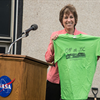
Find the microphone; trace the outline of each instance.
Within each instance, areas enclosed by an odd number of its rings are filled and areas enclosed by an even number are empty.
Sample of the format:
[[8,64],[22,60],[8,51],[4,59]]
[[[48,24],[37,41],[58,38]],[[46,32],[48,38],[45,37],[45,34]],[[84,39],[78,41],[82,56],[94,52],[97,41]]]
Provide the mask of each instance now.
[[24,31],[26,32],[21,33],[24,34],[25,33],[26,34],[30,32],[32,30],[37,30],[38,28],[39,27],[35,24],[31,25],[32,26],[28,29]]
[[32,30],[37,30],[38,26],[36,24],[32,24],[34,25],[30,25],[32,26],[20,35],[24,34],[24,35],[20,37],[10,44],[8,51],[7,55],[8,54],[10,53],[10,50],[13,45],[14,44],[21,39],[28,36],[29,34],[28,33]]

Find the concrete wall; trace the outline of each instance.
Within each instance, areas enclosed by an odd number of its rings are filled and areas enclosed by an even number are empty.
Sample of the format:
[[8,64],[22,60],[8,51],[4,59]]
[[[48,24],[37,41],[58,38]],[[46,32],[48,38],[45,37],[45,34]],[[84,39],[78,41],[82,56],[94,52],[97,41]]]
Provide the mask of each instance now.
[[[23,39],[22,42],[22,55],[27,55],[32,57],[35,58],[45,61],[45,60],[44,56],[47,49],[52,32],[57,31],[63,29],[59,21],[59,12],[61,8],[67,4],[71,3],[72,4],[76,7],[78,15],[78,22],[76,26],[77,29],[86,33],[90,35],[99,36],[100,36],[100,30],[99,32],[100,26],[99,24],[100,20],[100,0],[24,0],[23,18],[23,31],[30,27],[33,24],[37,24],[38,26],[38,30],[30,32],[29,37]],[[99,85],[100,77],[100,61],[98,61],[97,69],[95,75],[93,82],[93,87],[98,87],[100,90],[100,83]],[[91,91],[90,89],[89,97],[93,96]],[[98,94],[98,97],[100,97],[100,91]]]

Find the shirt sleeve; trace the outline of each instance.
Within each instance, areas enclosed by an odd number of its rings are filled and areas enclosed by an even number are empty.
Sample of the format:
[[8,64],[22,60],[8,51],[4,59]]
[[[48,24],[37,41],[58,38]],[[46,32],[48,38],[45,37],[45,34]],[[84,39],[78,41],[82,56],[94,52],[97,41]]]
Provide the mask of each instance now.
[[96,52],[96,56],[100,56],[100,37],[97,44]]
[[48,62],[53,62],[54,60],[54,53],[51,52],[51,47],[52,45],[51,38],[55,33],[52,33],[52,34],[50,38],[50,42],[48,46],[47,50],[45,54],[45,60]]
[[61,47],[57,44],[60,44],[55,40],[53,41],[54,45],[54,54],[55,52],[54,59],[54,63],[56,63],[64,54],[63,48],[62,50]]
[[51,48],[50,50],[52,44],[50,43],[45,54],[45,60],[48,62],[53,62],[54,60],[54,53],[51,52]]

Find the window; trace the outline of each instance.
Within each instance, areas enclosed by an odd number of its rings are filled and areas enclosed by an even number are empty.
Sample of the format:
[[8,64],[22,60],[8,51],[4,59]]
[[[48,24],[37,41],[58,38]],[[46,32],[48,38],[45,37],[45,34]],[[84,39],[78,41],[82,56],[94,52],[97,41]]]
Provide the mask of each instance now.
[[8,45],[6,44],[0,44],[0,53],[7,53],[8,47]]
[[0,53],[5,53],[5,47],[0,47]]
[[0,36],[6,37],[10,37],[10,32],[11,18],[11,0],[0,0]]
[[[22,21],[23,5],[23,0],[0,0],[0,53],[7,53],[9,47],[12,42],[16,39],[17,39],[18,35],[22,33]],[[11,51],[12,54],[20,54],[21,52],[21,41],[17,43],[20,43],[14,46],[13,47]],[[14,53],[15,50],[17,53]]]

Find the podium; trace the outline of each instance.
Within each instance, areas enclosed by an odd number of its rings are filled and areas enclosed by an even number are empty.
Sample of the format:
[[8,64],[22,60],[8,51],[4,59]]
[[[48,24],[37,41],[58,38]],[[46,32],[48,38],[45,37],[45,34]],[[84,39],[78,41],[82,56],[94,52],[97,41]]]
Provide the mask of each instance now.
[[0,100],[45,100],[46,88],[46,83],[47,69],[49,64],[50,66],[50,64],[40,60],[38,60],[34,58],[28,56],[20,55],[0,54],[0,77],[5,75],[9,77],[11,80],[15,79],[13,83],[12,84],[12,90],[9,96],[5,97],[0,96]]

